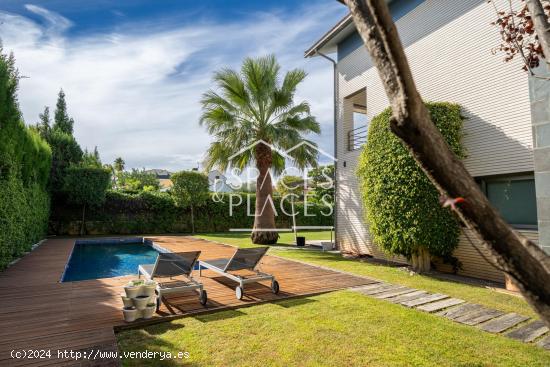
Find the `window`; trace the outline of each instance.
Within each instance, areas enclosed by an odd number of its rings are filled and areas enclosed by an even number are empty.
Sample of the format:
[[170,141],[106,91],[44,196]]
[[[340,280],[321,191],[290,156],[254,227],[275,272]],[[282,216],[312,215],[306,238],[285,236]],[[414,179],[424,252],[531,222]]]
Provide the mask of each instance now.
[[368,124],[366,102],[366,89],[362,89],[345,98],[347,103],[345,105],[348,124],[348,150],[351,151],[361,148],[362,145],[366,143],[368,128]]
[[537,212],[535,188],[535,182],[533,176],[508,176],[506,177],[485,178],[480,180],[481,187],[491,203],[500,213],[507,222],[517,228],[530,229],[537,229]]

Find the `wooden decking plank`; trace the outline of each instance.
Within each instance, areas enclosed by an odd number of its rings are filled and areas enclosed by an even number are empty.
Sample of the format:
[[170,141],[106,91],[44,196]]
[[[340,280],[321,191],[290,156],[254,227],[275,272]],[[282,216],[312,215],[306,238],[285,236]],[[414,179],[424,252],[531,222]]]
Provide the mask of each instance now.
[[398,289],[400,287],[399,286],[391,284],[387,284],[385,285],[377,288],[361,291],[362,294],[373,296],[380,293],[388,291],[394,291]]
[[538,342],[537,341],[537,345],[547,350],[550,350],[550,336],[546,336],[546,337],[542,339]]
[[411,288],[405,287],[397,287],[399,288],[384,291],[373,296],[376,298],[380,299],[384,299],[393,297],[418,291],[419,290]]
[[405,301],[399,302],[400,304],[405,306],[408,307],[415,307],[424,304],[445,299],[450,297],[444,294],[429,294],[424,297],[417,298]]
[[427,295],[428,295],[428,293],[424,291],[419,290],[410,293],[397,296],[388,298],[386,300],[393,303],[397,303],[423,297]]
[[431,303],[420,305],[416,308],[423,311],[430,312],[434,312],[438,311],[454,306],[464,303],[465,301],[460,299],[454,298],[449,298],[443,300]]
[[482,308],[482,306],[475,304],[466,303],[459,306],[451,309],[447,309],[436,313],[436,315],[445,317],[449,319],[454,320],[454,319],[462,316],[471,312],[474,312]]
[[519,340],[525,342],[530,342],[543,335],[547,333],[549,329],[545,325],[540,319],[530,323],[508,333],[505,335],[513,339]]
[[509,329],[529,319],[528,317],[514,313],[509,313],[480,325],[480,329],[492,333],[500,333]]
[[484,308],[484,309],[456,318],[454,321],[468,325],[476,325],[481,323],[495,318],[504,314],[504,312],[492,309]]

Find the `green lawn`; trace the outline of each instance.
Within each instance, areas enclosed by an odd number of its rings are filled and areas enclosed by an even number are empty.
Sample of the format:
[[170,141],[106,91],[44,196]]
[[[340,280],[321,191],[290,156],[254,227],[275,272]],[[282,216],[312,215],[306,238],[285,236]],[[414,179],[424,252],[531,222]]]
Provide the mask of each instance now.
[[[124,352],[138,351],[189,352],[191,358],[182,360],[149,360],[127,359],[122,362],[126,366],[172,366],[181,365],[204,366],[421,366],[550,366],[550,353],[533,345],[524,344],[504,337],[483,332],[474,327],[462,325],[439,317],[345,290],[310,297],[287,300],[245,308],[186,318],[141,329],[123,332],[117,335],[120,350]],[[314,251],[289,249],[287,245],[293,242],[293,234],[283,234],[280,242],[283,246],[270,248],[270,254],[329,267],[423,289],[434,292],[441,292],[499,309],[534,315],[523,299],[482,288],[417,275],[411,276],[402,270],[343,258],[338,255]],[[252,246],[246,234],[204,234],[200,237],[243,247]],[[329,233],[307,233],[307,238],[326,239]]]
[[[498,292],[491,289],[449,281],[427,276],[417,275],[412,276],[401,268],[392,267],[350,259],[346,259],[339,255],[325,252],[304,250],[288,250],[284,248],[274,247],[270,249],[270,254],[332,268],[389,282],[417,288],[431,292],[442,293],[493,308],[508,312],[516,312],[528,316],[536,316],[530,306],[520,297]],[[221,233],[217,234],[205,234],[196,236],[240,247],[248,247],[253,246],[247,234],[241,233]],[[330,232],[303,232],[307,239],[330,239]],[[294,240],[292,233],[282,233],[279,244],[291,244]]]
[[120,350],[125,352],[136,351],[189,352],[190,359],[165,361],[128,359],[123,361],[124,366],[173,366],[177,365],[210,366],[512,366],[550,366],[550,353],[539,348],[487,333],[428,314],[364,296],[350,291],[340,291],[313,297],[295,299],[206,315],[186,318],[141,329],[119,333],[117,337]]

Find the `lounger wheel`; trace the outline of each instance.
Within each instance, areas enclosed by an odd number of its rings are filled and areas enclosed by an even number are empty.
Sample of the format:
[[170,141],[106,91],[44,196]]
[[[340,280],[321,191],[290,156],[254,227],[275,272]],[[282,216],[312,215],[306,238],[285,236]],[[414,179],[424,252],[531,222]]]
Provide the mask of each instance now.
[[199,298],[201,305],[205,306],[207,302],[207,294],[206,290],[202,290],[201,292],[200,290]]
[[241,286],[238,286],[235,288],[236,298],[240,300],[243,298],[244,292],[243,288]]
[[271,284],[271,287],[272,293],[277,294],[278,294],[280,289],[279,284],[276,280],[273,280]]

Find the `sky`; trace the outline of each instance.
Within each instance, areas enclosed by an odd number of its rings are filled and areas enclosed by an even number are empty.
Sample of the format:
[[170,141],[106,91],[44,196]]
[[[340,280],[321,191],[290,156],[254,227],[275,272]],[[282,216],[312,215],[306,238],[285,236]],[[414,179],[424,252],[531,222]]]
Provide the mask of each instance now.
[[46,0],[30,2],[10,0],[0,2],[0,35],[5,52],[14,52],[21,76],[19,95],[20,106],[27,124],[37,123],[39,113],[48,105],[53,112],[59,88],[65,90],[69,113],[75,120],[75,135],[82,147],[91,150],[97,145],[103,163],[111,163],[118,155],[125,160],[127,168],[160,168],[174,171],[196,167],[203,159],[211,139],[199,122],[201,94],[211,88],[213,72],[223,67],[239,68],[243,58],[275,53],[284,71],[299,67],[307,71],[308,77],[298,88],[295,101],[308,101],[322,128],[322,134],[312,137],[325,152],[333,153],[332,65],[322,58],[304,59],[304,51],[346,14],[346,8],[335,0],[300,1],[280,0],[244,1],[202,0],[141,0],[127,1],[105,0]]

